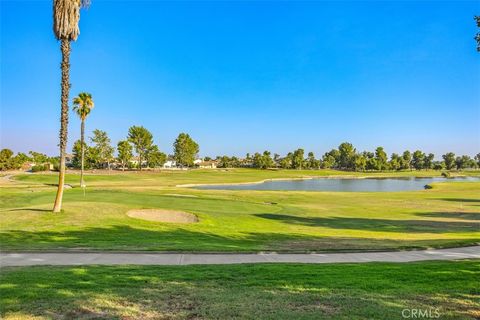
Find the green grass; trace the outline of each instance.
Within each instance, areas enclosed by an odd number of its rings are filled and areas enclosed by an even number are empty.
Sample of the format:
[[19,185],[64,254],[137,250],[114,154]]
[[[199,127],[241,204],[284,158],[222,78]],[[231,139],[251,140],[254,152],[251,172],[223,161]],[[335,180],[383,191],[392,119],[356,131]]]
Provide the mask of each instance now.
[[441,319],[474,319],[480,316],[480,293],[478,285],[480,277],[480,261],[468,261],[430,262],[400,264],[388,263],[307,265],[283,264],[167,267],[163,266],[129,266],[39,267],[4,268],[1,274],[0,294],[1,316],[5,319],[226,319],[402,319],[402,309],[438,310]]
[[[88,187],[85,193],[78,186],[78,174],[67,174],[67,182],[75,186],[65,192],[63,212],[57,215],[50,212],[55,194],[56,174],[35,174],[14,176],[15,182],[2,181],[0,189],[0,242],[2,250],[158,250],[181,251],[317,251],[376,250],[456,246],[480,243],[480,182],[450,182],[434,184],[434,189],[410,192],[362,193],[332,192],[250,191],[202,190],[174,187],[181,184],[245,182],[274,178],[291,178],[307,176],[352,175],[360,177],[366,174],[340,172],[328,170],[311,171],[234,169],[236,170],[208,170],[174,171],[157,173],[89,174],[86,178]],[[183,210],[198,215],[200,223],[184,225],[150,222],[128,217],[125,212],[136,208],[159,208]],[[368,176],[384,176],[439,175],[439,172],[409,172],[368,173]],[[468,172],[472,176],[480,172]]]

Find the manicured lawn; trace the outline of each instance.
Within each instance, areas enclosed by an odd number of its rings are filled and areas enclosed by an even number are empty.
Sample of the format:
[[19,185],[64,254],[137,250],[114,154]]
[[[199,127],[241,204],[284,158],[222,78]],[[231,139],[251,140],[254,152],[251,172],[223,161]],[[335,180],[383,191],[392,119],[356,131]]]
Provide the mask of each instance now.
[[[434,184],[434,189],[408,192],[360,193],[332,192],[298,192],[201,190],[174,187],[179,184],[245,182],[271,178],[336,175],[366,175],[327,170],[311,171],[235,170],[196,170],[185,172],[139,173],[88,175],[86,193],[78,187],[78,174],[67,175],[67,183],[73,184],[75,188],[66,190],[64,200],[64,211],[58,215],[51,212],[55,191],[56,176],[51,174],[20,175],[13,178],[18,182],[2,181],[0,189],[0,241],[2,250],[59,250],[72,249],[204,251],[314,251],[377,250],[453,246],[480,243],[480,182],[450,182]],[[196,214],[200,219],[200,223],[179,225],[145,221],[128,217],[126,211],[137,208],[159,208],[181,210]],[[403,172],[371,174],[387,176],[439,175],[439,172]]]
[[291,265],[287,264],[269,265],[187,266],[180,267],[140,266],[33,267],[3,268],[1,275],[0,294],[1,316],[5,319],[72,319],[303,319],[402,319],[402,309],[419,309],[439,313],[442,319],[475,319],[480,317],[480,293],[478,284],[480,279],[480,261],[455,261],[451,262],[428,262],[403,264],[381,263],[321,265]]

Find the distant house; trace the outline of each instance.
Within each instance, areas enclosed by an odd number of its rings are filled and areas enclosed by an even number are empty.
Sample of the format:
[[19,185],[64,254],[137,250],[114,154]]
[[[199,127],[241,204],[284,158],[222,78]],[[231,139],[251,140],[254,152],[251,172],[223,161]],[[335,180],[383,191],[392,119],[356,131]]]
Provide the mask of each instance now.
[[169,160],[165,162],[163,166],[163,168],[176,168],[177,166],[176,161],[172,160]]
[[193,162],[194,165],[196,166],[203,162],[203,159],[195,159]]
[[203,161],[197,164],[198,167],[201,168],[206,168],[213,169],[217,168],[217,162],[212,160],[213,161]]

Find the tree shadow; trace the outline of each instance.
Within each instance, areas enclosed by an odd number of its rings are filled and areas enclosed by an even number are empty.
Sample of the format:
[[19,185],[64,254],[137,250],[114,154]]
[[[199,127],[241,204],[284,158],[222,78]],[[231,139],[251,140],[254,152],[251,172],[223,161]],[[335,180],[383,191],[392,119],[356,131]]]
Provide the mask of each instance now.
[[15,209],[2,210],[0,210],[4,212],[19,211],[26,211],[43,212],[52,212],[52,209],[48,209],[30,208],[19,208],[17,209],[13,208]]
[[[1,249],[5,251],[37,250],[70,251],[92,250],[123,251],[170,251],[193,252],[256,252],[260,251],[299,252],[346,251],[416,249],[423,249],[432,247],[459,246],[475,243],[476,239],[439,239],[417,240],[404,240],[369,237],[315,236],[302,234],[262,232],[247,232],[234,235],[221,235],[208,232],[196,231],[179,228],[171,230],[151,230],[122,225],[86,228],[79,230],[53,231],[38,231],[8,230],[0,233],[0,239]],[[358,220],[296,217],[284,215],[262,214],[263,218],[274,219],[287,223],[305,224],[311,226],[324,226],[341,229],[350,228],[362,230]],[[370,224],[362,229],[373,228],[371,221],[362,221],[360,223]],[[380,229],[383,220],[375,222]],[[390,224],[383,227],[390,231]],[[396,223],[395,219],[387,223]]]
[[475,203],[479,203],[480,205],[480,199],[462,198],[435,198],[435,200],[439,200],[455,202],[462,202]]
[[336,229],[347,229],[369,231],[392,232],[432,233],[459,232],[471,232],[480,230],[480,224],[476,222],[458,222],[427,220],[403,220],[356,218],[344,217],[306,217],[281,214],[262,213],[255,216],[267,219],[279,221],[288,224],[293,224],[314,227],[324,227]]
[[471,220],[480,220],[480,212],[477,213],[473,212],[430,212],[426,213],[416,213],[416,215],[421,216],[429,217],[448,218],[456,219]]
[[454,262],[431,262],[402,264],[384,263],[322,265],[276,264],[208,266],[114,266],[44,267],[7,268],[3,270],[0,300],[2,304],[1,316],[15,311],[30,316],[63,319],[245,319],[267,318],[278,319],[374,318],[389,319],[397,318],[404,308],[438,308],[462,316],[475,314],[471,307],[474,303],[475,279],[478,274],[478,266],[472,261]]

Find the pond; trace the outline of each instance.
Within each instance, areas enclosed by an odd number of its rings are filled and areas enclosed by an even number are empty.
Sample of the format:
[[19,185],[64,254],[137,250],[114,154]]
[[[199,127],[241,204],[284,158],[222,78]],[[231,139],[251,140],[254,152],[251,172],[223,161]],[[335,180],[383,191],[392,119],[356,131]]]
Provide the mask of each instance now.
[[427,184],[436,182],[453,181],[480,181],[479,177],[460,177],[450,178],[436,177],[422,178],[409,177],[405,178],[377,178],[351,179],[343,178],[319,178],[299,180],[270,180],[260,183],[243,184],[221,185],[206,185],[194,187],[198,189],[231,190],[259,190],[282,191],[325,191],[348,192],[387,192],[404,191],[423,190]]

